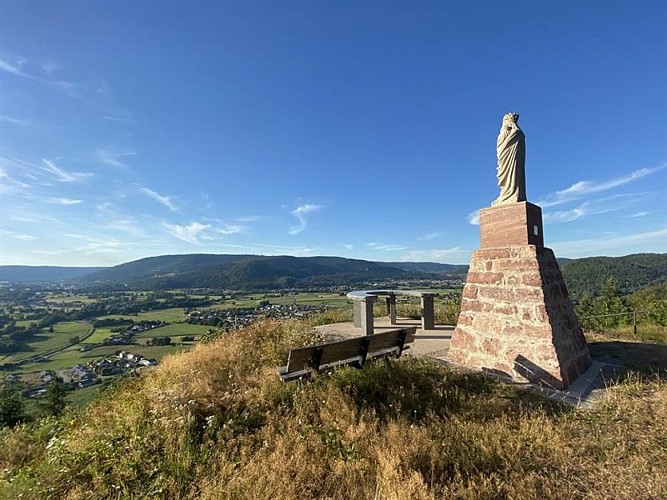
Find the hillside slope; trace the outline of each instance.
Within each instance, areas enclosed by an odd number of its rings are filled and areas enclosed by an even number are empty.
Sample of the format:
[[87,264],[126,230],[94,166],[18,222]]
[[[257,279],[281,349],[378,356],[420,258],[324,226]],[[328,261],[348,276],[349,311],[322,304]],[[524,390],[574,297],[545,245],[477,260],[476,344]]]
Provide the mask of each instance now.
[[508,498],[545,499],[661,498],[667,491],[667,451],[663,445],[667,406],[667,384],[633,379],[617,387],[593,410],[563,407],[482,376],[466,374],[414,358],[369,364],[364,370],[343,369],[309,383],[281,384],[274,368],[285,362],[288,348],[317,340],[305,322],[264,322],[197,347],[193,351],[165,358],[161,365],[100,398],[83,414],[0,432],[0,498],[68,498],[252,499],[295,498],[361,499]]
[[662,281],[667,280],[667,254],[635,254],[621,257],[593,257],[574,260],[561,266],[564,278],[571,296],[576,299],[580,298],[585,292],[594,296],[601,291],[604,283],[611,277],[615,277],[618,281],[621,292],[625,294],[634,292],[648,285]]

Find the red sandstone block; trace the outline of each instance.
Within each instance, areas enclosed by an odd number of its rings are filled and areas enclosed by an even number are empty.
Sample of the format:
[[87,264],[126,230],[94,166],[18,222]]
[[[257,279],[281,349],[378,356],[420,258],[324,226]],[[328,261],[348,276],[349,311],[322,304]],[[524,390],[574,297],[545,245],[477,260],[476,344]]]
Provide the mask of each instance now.
[[467,283],[486,284],[498,284],[502,281],[503,275],[502,273],[484,272],[469,272],[467,276]]
[[523,275],[521,279],[522,284],[529,286],[535,286],[539,287],[543,286],[543,282],[542,278],[539,273],[528,273]]
[[496,313],[502,315],[509,315],[513,316],[517,313],[518,307],[513,305],[509,305],[507,306],[497,306],[492,310]]
[[497,356],[500,348],[500,343],[498,339],[485,339],[482,344],[482,350],[488,354],[492,356]]
[[526,301],[535,302],[543,302],[544,299],[542,290],[537,288],[533,288],[531,289],[518,289],[514,290],[514,296],[518,301],[523,302],[528,302]]
[[458,320],[457,325],[465,326],[472,325],[472,316],[469,314],[461,313],[459,316]]
[[510,247],[510,257],[514,259],[521,259],[536,260],[538,255],[538,248],[534,245],[518,245]]
[[496,287],[491,287],[489,288],[480,289],[480,296],[486,298],[499,301],[514,301],[514,293],[512,289]]
[[463,298],[461,305],[461,312],[481,312],[483,307],[481,302],[478,300],[467,299]]
[[488,260],[501,259],[505,258],[506,259],[510,257],[510,250],[509,246],[504,248],[490,248],[480,249],[475,251],[472,256],[472,260],[480,259],[484,261]]
[[505,275],[505,277],[503,280],[503,284],[509,286],[516,286],[520,284],[520,280],[518,276],[516,275],[510,274],[509,276]]
[[546,307],[546,306],[541,304],[536,307],[536,312],[535,316],[538,321],[542,322],[546,322],[550,319],[549,318]]
[[462,297],[468,299],[476,299],[478,295],[478,287],[472,284],[466,284],[466,285],[463,290]]
[[525,332],[523,327],[518,325],[507,324],[503,327],[502,332],[502,334],[509,335],[519,335]]
[[498,271],[527,271],[540,269],[539,268],[537,260],[533,259],[522,259],[520,260],[506,260],[498,261],[495,265],[495,269]]

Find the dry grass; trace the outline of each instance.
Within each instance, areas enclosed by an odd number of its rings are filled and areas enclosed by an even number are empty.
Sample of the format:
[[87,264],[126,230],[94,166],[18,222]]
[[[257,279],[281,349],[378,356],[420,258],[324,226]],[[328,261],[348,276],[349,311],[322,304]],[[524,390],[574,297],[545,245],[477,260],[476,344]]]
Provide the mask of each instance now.
[[307,384],[282,384],[274,372],[290,347],[316,341],[308,325],[296,322],[264,322],[198,347],[192,351],[166,358],[161,366],[139,379],[128,382],[90,407],[86,413],[4,432],[0,436],[0,465],[4,470],[0,492],[3,498],[140,498],[207,499],[230,498],[327,498],[331,499],[540,498],[666,498],[667,484],[667,381],[635,374],[609,390],[608,396],[591,411],[557,405],[484,377],[459,373],[416,358],[371,364],[365,370],[343,369]]

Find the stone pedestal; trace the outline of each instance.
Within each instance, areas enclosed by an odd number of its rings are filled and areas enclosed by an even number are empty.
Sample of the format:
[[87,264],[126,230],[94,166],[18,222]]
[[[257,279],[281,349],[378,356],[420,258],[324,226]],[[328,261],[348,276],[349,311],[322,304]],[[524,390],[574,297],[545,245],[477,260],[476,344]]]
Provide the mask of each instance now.
[[[462,299],[461,311],[447,358],[453,363],[529,381],[557,389],[565,389],[589,367],[591,360],[583,334],[566,289],[556,258],[550,249],[529,242],[542,240],[541,212],[539,208],[525,202],[483,210],[480,214],[480,230],[483,242],[481,250],[474,251]],[[530,207],[535,207],[538,214]]]
[[544,246],[541,208],[528,202],[519,202],[480,210],[480,238],[481,248],[490,248],[511,245],[521,245],[530,244],[538,246]]

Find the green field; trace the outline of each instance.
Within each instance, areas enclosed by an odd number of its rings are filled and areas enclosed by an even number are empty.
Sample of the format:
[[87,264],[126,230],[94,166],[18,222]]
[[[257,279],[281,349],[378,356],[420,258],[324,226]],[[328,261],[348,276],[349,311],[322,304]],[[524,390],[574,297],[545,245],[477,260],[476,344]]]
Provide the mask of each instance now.
[[86,353],[80,353],[79,359],[81,363],[86,363],[94,359],[113,356],[119,351],[128,351],[136,354],[140,354],[146,358],[154,358],[158,361],[168,354],[172,354],[186,349],[182,347],[170,345],[166,346],[125,345],[115,345],[113,346],[102,346]]
[[127,319],[131,319],[136,322],[144,320],[150,321],[178,322],[187,320],[188,316],[184,312],[182,308],[171,308],[167,309],[141,312],[134,315],[113,315],[101,316],[97,319],[119,319],[123,318]]
[[134,335],[134,339],[144,339],[167,336],[171,338],[188,335],[200,335],[205,333],[212,328],[216,328],[206,325],[201,325],[182,323],[168,325],[158,328],[147,330]]
[[102,342],[112,335],[111,327],[107,328],[103,327],[97,327],[91,336],[87,338],[84,342],[80,343],[83,345],[88,344],[98,344]]
[[89,323],[74,321],[72,322],[64,322],[53,324],[54,331],[50,334],[46,328],[41,330],[39,335],[36,335],[31,341],[27,343],[29,350],[10,355],[2,359],[2,362],[13,362],[43,353],[46,353],[66,346],[70,344],[70,339],[75,336],[84,337],[90,328]]
[[50,294],[45,297],[46,302],[59,304],[60,303],[65,304],[69,304],[79,302],[86,304],[95,302],[95,299],[91,299],[86,295],[66,295],[54,294]]

